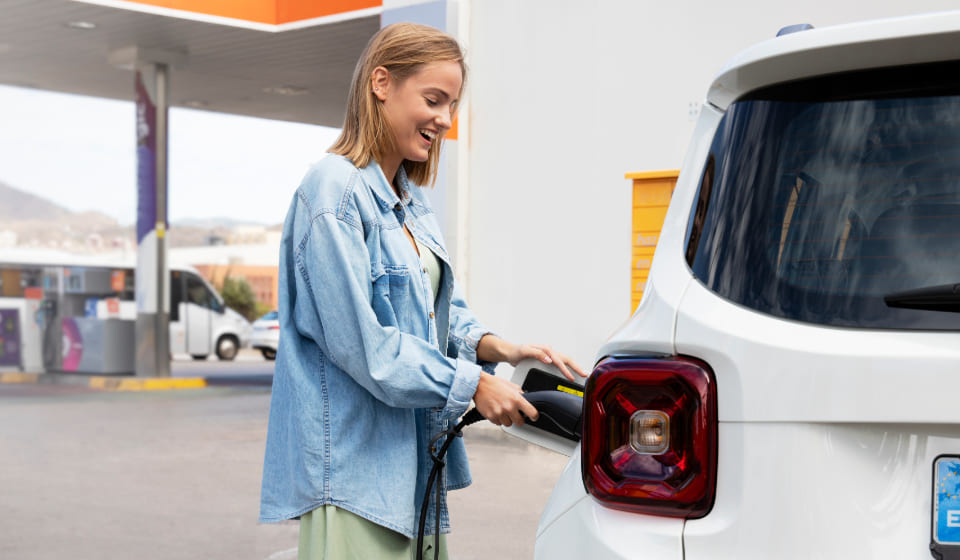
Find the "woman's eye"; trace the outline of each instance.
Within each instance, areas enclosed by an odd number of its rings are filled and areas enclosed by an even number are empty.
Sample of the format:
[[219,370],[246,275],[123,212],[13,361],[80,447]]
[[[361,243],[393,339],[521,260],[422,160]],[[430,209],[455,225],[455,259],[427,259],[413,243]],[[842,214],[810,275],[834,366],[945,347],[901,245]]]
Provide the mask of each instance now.
[[426,101],[428,105],[432,107],[437,105],[438,103],[437,101],[429,98],[425,98]]

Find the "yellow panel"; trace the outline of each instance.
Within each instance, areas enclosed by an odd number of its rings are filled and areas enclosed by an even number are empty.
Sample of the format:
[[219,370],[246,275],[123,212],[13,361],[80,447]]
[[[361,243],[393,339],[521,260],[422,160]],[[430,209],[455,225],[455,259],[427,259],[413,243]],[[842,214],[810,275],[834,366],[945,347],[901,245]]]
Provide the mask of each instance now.
[[648,278],[644,277],[645,278],[636,278],[632,279],[631,284],[631,290],[634,297],[640,297],[645,289]]
[[660,234],[659,229],[651,231],[640,231],[634,230],[632,234],[632,247],[635,249],[647,249],[654,250],[658,243]]
[[634,246],[632,249],[632,257],[633,261],[639,258],[652,258],[655,252],[655,247],[640,247]]
[[640,301],[645,288],[654,253],[677,179],[680,170],[655,171],[625,174],[626,178],[633,180],[633,206],[631,252],[631,311],[635,310]]
[[668,178],[672,178],[675,182],[679,174],[679,169],[673,169],[671,170],[663,170],[643,172],[634,172],[625,174],[625,178],[635,180],[653,179]]
[[669,205],[675,183],[671,181],[653,181],[646,183],[642,183],[635,181],[633,189],[633,203],[634,207],[651,205]]
[[658,232],[661,230],[667,212],[668,206],[654,206],[643,208],[635,208],[633,214],[633,231],[637,231],[652,230]]
[[652,262],[652,255],[643,255],[639,256],[635,256],[632,260],[632,268],[634,272],[641,270],[649,270],[651,266]]

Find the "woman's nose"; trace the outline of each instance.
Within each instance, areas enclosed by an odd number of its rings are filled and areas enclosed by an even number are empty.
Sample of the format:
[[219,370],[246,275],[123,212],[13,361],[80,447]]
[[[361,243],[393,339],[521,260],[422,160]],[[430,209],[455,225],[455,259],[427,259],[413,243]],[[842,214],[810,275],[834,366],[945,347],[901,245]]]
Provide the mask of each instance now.
[[436,122],[437,126],[445,130],[449,130],[452,125],[452,117],[444,112],[438,113]]

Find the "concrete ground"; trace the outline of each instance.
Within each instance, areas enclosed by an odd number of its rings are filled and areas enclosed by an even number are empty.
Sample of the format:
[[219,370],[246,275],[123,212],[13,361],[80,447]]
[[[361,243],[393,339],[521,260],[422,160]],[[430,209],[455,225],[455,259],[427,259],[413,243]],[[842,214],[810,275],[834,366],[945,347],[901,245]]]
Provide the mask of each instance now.
[[[298,523],[258,524],[256,520],[269,399],[266,389],[215,388],[135,393],[106,393],[78,385],[0,385],[0,558],[16,560],[91,559],[242,559],[279,560],[296,558]],[[488,424],[477,424],[465,432],[474,474],[475,485],[449,495],[455,530],[449,541],[453,560],[531,558],[538,516],[567,458],[518,441]]]

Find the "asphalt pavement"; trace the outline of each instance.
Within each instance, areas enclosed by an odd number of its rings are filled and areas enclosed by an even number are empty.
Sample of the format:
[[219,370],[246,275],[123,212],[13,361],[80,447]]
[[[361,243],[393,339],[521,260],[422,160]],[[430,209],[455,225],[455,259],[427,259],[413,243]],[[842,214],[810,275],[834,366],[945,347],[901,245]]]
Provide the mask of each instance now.
[[[84,386],[22,383],[0,385],[0,503],[0,558],[22,560],[73,559],[236,559],[283,560],[296,558],[298,523],[261,524],[256,521],[269,400],[269,387],[254,385],[140,392],[110,392]],[[483,422],[464,431],[474,477],[472,487],[449,494],[454,531],[449,540],[453,560],[531,558],[538,516],[567,458],[522,442]],[[233,362],[174,361],[174,377],[252,377],[272,374],[272,363],[246,353]]]

